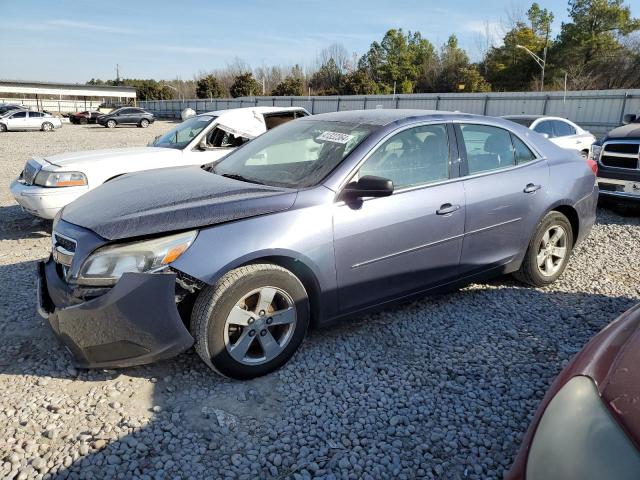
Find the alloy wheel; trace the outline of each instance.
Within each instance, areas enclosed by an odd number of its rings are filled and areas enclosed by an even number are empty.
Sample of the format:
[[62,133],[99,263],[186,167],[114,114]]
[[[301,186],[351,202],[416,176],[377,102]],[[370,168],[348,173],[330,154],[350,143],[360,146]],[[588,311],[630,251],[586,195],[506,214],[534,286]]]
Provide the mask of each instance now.
[[285,348],[289,342],[295,330],[297,320],[295,304],[289,294],[283,290],[276,287],[266,286],[250,292],[244,296],[233,307],[227,317],[224,329],[224,342],[228,353],[237,361],[246,365],[256,365],[268,362],[277,357]]
[[552,276],[561,269],[567,254],[567,235],[565,229],[561,226],[556,224],[549,227],[542,237],[540,241],[536,258],[536,263],[541,274],[545,276]]

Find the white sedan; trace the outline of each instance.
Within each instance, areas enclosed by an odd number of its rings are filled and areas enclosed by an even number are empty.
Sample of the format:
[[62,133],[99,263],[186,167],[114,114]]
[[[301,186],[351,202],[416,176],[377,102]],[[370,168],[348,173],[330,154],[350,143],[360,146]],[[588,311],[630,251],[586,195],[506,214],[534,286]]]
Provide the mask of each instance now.
[[23,110],[14,110],[6,113],[0,119],[0,132],[27,130],[34,130],[51,131],[62,126],[61,120],[47,113],[43,112]]
[[554,143],[562,148],[578,151],[584,158],[588,157],[590,147],[597,140],[590,132],[583,129],[576,124],[564,118],[558,117],[534,115],[511,115],[502,117],[520,124],[544,136]]
[[170,167],[205,164],[218,160],[243,143],[282,123],[307,115],[306,109],[295,107],[250,107],[204,113],[190,118],[163,135],[155,138],[147,147],[124,148],[66,153],[42,158],[38,157],[29,159],[19,177],[13,181],[10,188],[15,199],[24,210],[42,218],[51,219],[66,205],[87,192],[118,176],[131,172]]

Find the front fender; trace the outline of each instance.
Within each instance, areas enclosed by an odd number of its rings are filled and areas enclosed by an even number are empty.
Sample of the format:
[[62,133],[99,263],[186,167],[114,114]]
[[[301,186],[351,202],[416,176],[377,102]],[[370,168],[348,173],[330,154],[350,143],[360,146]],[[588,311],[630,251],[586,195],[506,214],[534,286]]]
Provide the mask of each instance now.
[[244,264],[268,257],[282,257],[303,263],[313,274],[320,290],[323,316],[331,315],[334,310],[337,294],[335,260],[333,246],[332,215],[331,205],[318,205],[259,216],[222,224],[202,229],[191,247],[173,263],[172,267],[189,275],[211,286],[227,272]]

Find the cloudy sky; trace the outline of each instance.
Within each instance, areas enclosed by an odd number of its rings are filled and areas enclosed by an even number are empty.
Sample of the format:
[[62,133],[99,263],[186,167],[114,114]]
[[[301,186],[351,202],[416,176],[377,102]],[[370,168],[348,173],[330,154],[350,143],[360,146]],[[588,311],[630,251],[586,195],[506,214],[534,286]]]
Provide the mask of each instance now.
[[[417,30],[439,47],[454,32],[473,58],[479,56],[479,39],[488,24],[493,32],[498,33],[510,14],[526,11],[531,2],[516,0],[460,0],[448,2],[428,0],[398,0],[390,1],[358,0],[270,0],[218,1],[172,0],[110,0],[106,3],[75,0],[0,0],[0,79],[13,79],[72,82],[84,82],[92,78],[115,78],[116,63],[120,65],[121,76],[139,78],[189,79],[199,72],[223,67],[237,57],[255,67],[265,64],[312,66],[318,51],[334,42],[342,43],[349,52],[364,53],[372,41],[379,40],[390,27]],[[541,5],[552,10],[556,16],[554,27],[557,31],[562,20],[566,20],[566,0],[538,0]]]

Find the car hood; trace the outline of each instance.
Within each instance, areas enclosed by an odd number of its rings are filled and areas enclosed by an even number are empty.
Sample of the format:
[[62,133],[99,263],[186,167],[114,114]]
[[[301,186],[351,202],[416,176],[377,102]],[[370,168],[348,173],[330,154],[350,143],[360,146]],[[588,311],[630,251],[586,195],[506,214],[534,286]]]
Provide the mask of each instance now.
[[134,147],[130,148],[123,148],[83,151],[65,153],[44,157],[45,161],[55,166],[67,169],[71,168],[81,170],[84,168],[99,167],[100,163],[107,162],[111,163],[118,162],[132,162],[149,160],[158,163],[159,158],[180,158],[182,152],[176,149],[153,147]]
[[61,217],[66,222],[89,229],[108,240],[115,240],[196,228],[284,210],[291,208],[297,195],[295,190],[248,183],[219,176],[197,167],[182,167],[148,171],[121,176],[87,193],[64,208]]
[[607,134],[606,139],[640,138],[640,123],[632,123],[615,128]]
[[602,399],[610,411],[640,449],[640,303],[623,314],[597,334],[574,358],[555,380],[549,393],[550,398],[568,381],[577,375],[584,375],[593,379]]

